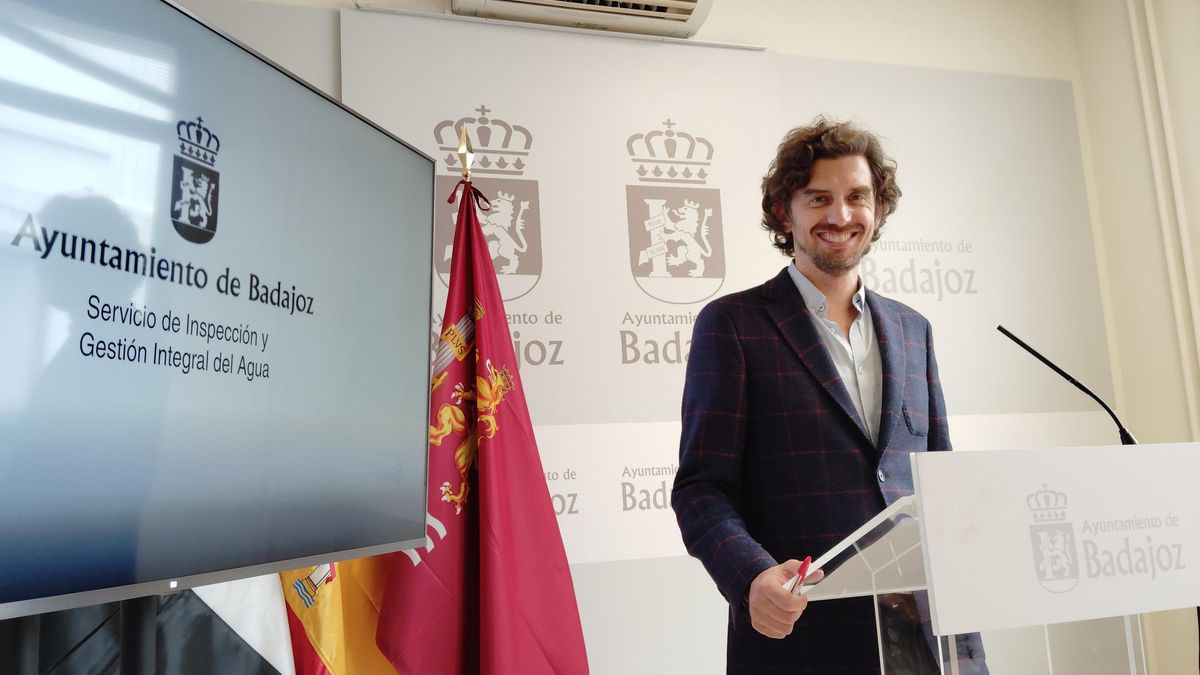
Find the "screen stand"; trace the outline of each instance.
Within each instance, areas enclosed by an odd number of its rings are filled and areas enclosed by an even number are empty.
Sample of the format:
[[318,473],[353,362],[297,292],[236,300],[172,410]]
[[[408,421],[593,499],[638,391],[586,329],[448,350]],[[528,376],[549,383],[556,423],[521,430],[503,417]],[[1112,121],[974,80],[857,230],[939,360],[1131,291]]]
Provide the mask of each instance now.
[[120,601],[119,644],[120,675],[156,675],[156,617],[158,600],[155,595]]
[[[12,627],[15,634],[11,636],[14,644],[9,646],[13,651],[11,665],[14,669],[14,675],[37,675],[39,671],[40,627],[40,615],[30,615],[11,620],[7,623]],[[4,664],[4,659],[0,656],[0,664]],[[4,644],[4,640],[0,639],[0,644]]]

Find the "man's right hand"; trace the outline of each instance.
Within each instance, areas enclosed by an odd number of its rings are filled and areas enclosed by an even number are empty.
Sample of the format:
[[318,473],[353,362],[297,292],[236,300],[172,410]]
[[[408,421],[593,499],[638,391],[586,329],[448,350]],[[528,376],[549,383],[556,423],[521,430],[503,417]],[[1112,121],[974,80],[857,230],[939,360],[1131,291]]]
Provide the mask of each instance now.
[[[770,638],[781,639],[790,634],[796,621],[806,608],[808,600],[806,595],[794,595],[783,589],[783,584],[796,575],[801,565],[800,561],[792,559],[763,571],[751,583],[748,600],[752,626],[760,633]],[[806,581],[814,582],[820,580],[823,575],[819,570],[808,574]]]

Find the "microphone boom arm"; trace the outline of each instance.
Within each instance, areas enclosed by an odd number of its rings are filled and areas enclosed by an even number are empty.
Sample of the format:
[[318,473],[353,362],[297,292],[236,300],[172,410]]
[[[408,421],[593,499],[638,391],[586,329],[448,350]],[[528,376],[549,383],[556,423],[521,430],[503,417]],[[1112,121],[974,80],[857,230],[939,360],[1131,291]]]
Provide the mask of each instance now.
[[1107,404],[1088,388],[1082,384],[1058,366],[1049,360],[1001,325],[998,325],[996,329],[1083,392],[1099,404],[1113,420],[1117,427],[1122,444],[1127,445],[1136,445],[1137,441],[1133,436],[1123,425],[1115,413]]

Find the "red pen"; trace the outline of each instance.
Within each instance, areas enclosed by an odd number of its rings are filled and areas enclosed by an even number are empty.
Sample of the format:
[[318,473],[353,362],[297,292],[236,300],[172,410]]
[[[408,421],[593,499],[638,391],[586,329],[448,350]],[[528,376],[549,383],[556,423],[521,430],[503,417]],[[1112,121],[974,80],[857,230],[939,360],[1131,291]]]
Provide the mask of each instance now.
[[793,595],[800,595],[803,582],[806,576],[811,563],[811,556],[807,556],[802,562],[797,574],[797,578],[794,585],[791,590]]

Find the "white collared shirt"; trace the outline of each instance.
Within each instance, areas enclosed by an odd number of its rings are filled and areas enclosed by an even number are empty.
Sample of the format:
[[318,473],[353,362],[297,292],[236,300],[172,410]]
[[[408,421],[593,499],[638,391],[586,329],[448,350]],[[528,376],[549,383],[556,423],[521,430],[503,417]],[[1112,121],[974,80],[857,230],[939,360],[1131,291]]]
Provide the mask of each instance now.
[[859,315],[850,325],[848,341],[840,327],[828,317],[828,304],[826,296],[792,263],[788,271],[809,310],[814,323],[860,418],[865,422],[872,442],[877,444],[881,412],[882,388],[882,364],[872,317],[866,302],[865,287],[860,276],[858,289],[851,300]]

